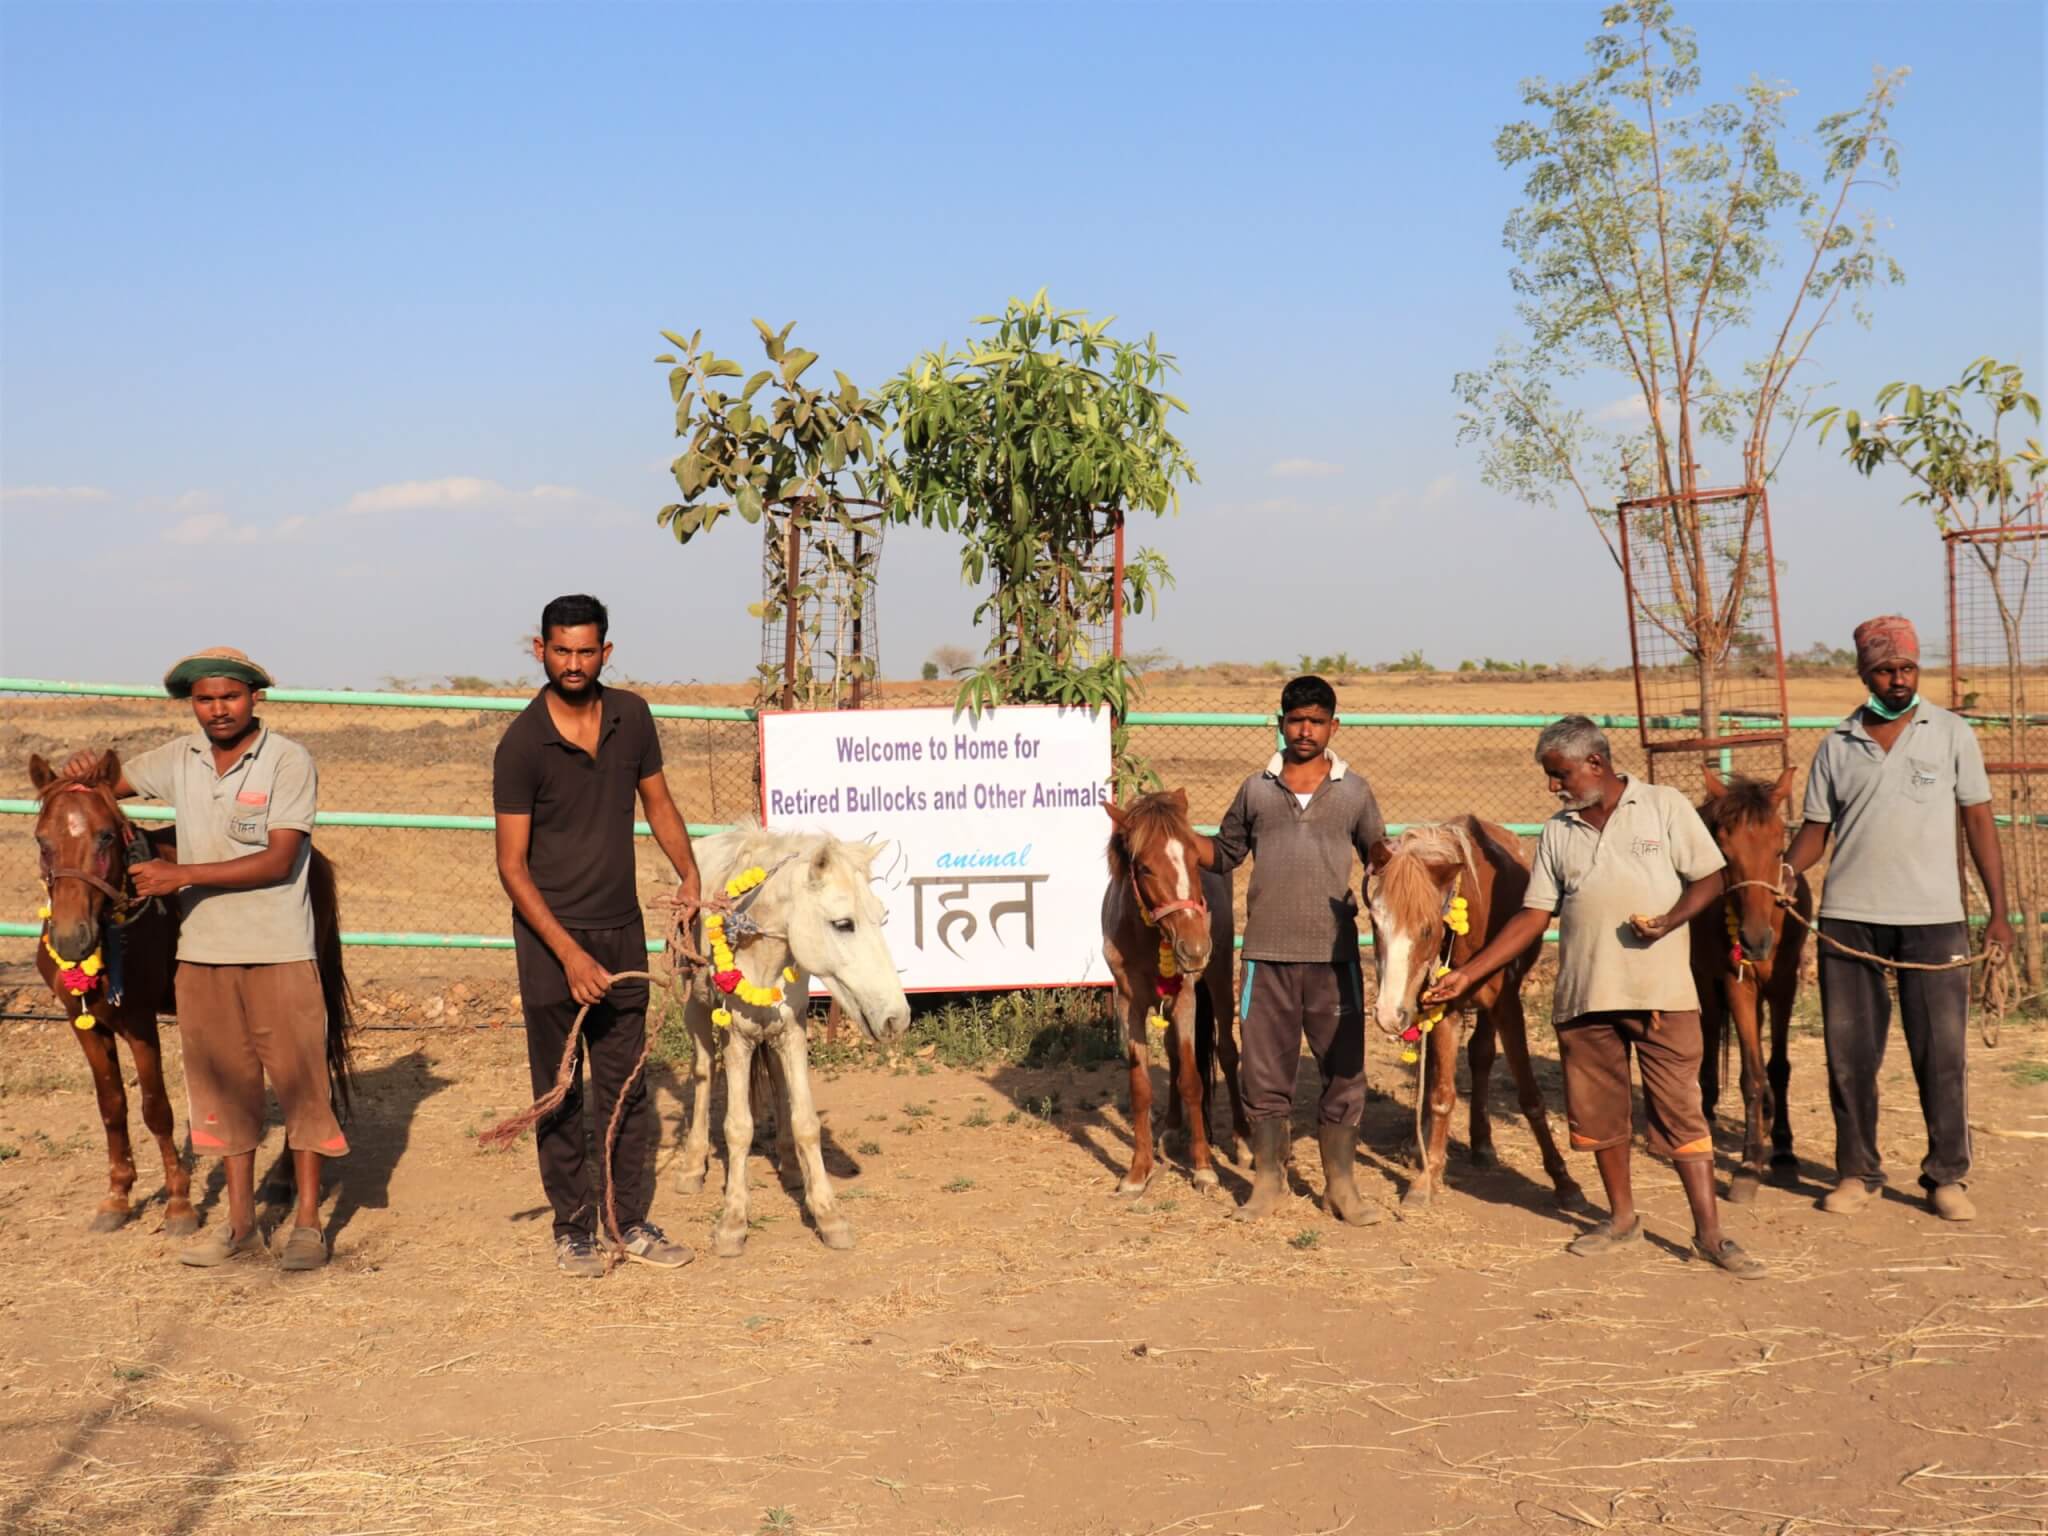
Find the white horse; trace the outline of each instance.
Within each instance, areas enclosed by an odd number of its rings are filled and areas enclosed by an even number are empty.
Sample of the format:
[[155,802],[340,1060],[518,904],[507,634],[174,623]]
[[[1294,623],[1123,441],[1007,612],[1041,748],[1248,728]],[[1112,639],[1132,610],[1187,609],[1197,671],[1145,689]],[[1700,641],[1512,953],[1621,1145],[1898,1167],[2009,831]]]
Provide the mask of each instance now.
[[[909,1004],[882,932],[883,906],[872,887],[871,865],[879,847],[821,835],[744,828],[700,840],[695,849],[706,897],[720,894],[734,874],[757,866],[770,872],[745,911],[761,934],[733,947],[736,965],[750,983],[782,988],[784,1001],[759,1008],[717,991],[708,972],[697,972],[685,996],[685,1019],[696,1045],[692,1069],[693,1109],[676,1184],[686,1194],[701,1191],[708,1172],[710,1073],[722,1032],[727,1096],[724,1130],[727,1159],[725,1204],[714,1234],[714,1251],[723,1258],[741,1255],[748,1235],[747,1159],[755,1127],[749,1090],[756,1051],[765,1047],[782,1104],[777,1119],[781,1169],[786,1183],[792,1163],[800,1170],[805,1204],[825,1245],[838,1250],[853,1247],[853,1234],[832,1193],[821,1154],[820,1125],[811,1091],[804,1019],[812,977],[822,981],[843,1010],[877,1041],[900,1035],[909,1025]],[[714,1028],[712,1010],[728,1009],[732,1023],[721,1031]]]

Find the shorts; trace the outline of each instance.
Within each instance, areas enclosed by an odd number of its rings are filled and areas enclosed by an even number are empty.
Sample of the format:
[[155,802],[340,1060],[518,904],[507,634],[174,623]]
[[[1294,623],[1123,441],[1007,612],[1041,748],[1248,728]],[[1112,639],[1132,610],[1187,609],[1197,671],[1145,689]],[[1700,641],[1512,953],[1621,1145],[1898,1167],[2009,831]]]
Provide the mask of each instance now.
[[261,1141],[264,1127],[266,1077],[281,1106],[289,1149],[342,1156],[350,1149],[332,1109],[326,1051],[326,1006],[315,961],[233,965],[179,962],[175,985],[192,1146],[197,1154],[226,1157],[254,1152]]
[[1651,1151],[1675,1161],[1712,1160],[1714,1143],[1704,1113],[1699,1081],[1702,1052],[1700,1013],[1696,1012],[1595,1012],[1583,1014],[1557,1026],[1571,1144],[1575,1150],[1596,1151],[1628,1144],[1633,1131],[1629,1060],[1633,1051],[1640,1073]]

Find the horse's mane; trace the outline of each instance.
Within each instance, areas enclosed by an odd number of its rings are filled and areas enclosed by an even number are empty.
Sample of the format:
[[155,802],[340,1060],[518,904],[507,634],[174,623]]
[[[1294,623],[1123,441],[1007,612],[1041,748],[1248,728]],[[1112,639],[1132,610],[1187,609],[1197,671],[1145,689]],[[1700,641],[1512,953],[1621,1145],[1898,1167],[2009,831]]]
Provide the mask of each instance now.
[[1129,875],[1135,852],[1162,837],[1175,837],[1192,844],[1196,835],[1188,815],[1166,791],[1141,796],[1122,811],[1122,825],[1112,833],[1106,846],[1109,866],[1113,876],[1121,880]]
[[777,865],[813,862],[822,852],[835,863],[853,869],[865,886],[866,872],[855,869],[855,857],[841,840],[824,833],[743,827],[702,839],[697,844],[706,896],[715,895],[735,872],[756,866],[773,871]]
[[1722,795],[1705,801],[1699,808],[1701,817],[1716,834],[1742,826],[1779,820],[1774,783],[1740,776],[1727,779]]
[[1378,892],[1394,919],[1405,926],[1420,928],[1441,918],[1445,895],[1429,873],[1430,867],[1457,863],[1477,883],[1476,855],[1471,836],[1464,826],[1454,823],[1412,825],[1390,844],[1391,856],[1378,875]]

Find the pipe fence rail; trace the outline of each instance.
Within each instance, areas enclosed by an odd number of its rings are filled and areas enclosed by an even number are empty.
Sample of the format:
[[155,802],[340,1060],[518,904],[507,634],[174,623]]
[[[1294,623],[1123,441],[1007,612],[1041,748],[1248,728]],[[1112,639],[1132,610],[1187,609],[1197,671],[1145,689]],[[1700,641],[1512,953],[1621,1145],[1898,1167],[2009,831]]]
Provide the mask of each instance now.
[[[266,694],[262,718],[309,748],[320,772],[319,841],[338,868],[348,944],[400,950],[509,950],[509,913],[488,843],[492,754],[510,716],[528,706],[532,693],[462,694],[277,688]],[[1554,809],[1530,756],[1535,735],[1555,714],[1345,713],[1335,748],[1370,777],[1381,805],[1395,827],[1474,812],[1529,837]],[[155,686],[3,677],[7,776],[26,794],[31,753],[58,765],[82,746],[133,755],[193,729],[189,712]],[[670,785],[694,836],[759,820],[756,712],[728,701],[745,688],[633,683],[655,715]],[[1128,713],[1132,747],[1166,786],[1186,788],[1197,823],[1213,829],[1245,776],[1263,766],[1274,748],[1270,713],[1182,708]],[[39,808],[33,798],[0,799],[0,875],[0,939],[34,939],[41,893],[27,820]],[[1598,715],[1624,771],[1642,772],[1634,715]],[[646,890],[665,884],[666,865],[641,822],[638,870]],[[949,706],[951,686],[937,682],[919,690],[890,685],[889,704]],[[1792,719],[1794,761],[1804,761],[1834,718]],[[166,807],[135,803],[128,812],[139,820],[170,820]],[[1236,890],[1241,924],[1245,880],[1241,871]],[[1174,689],[1175,702],[1201,703]]]

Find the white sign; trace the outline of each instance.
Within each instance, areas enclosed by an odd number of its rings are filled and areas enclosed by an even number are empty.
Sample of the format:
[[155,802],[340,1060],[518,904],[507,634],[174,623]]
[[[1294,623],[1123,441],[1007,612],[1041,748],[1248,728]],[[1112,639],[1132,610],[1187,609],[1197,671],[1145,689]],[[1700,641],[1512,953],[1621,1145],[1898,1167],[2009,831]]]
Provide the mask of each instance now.
[[888,914],[888,942],[907,988],[952,990],[1105,983],[1110,979],[1101,952],[1100,907],[1105,887],[1111,764],[1109,715],[1054,707],[1018,706],[982,712],[978,719],[943,708],[761,714],[762,810],[768,827],[824,830],[850,840],[870,839],[890,845],[874,866]]

